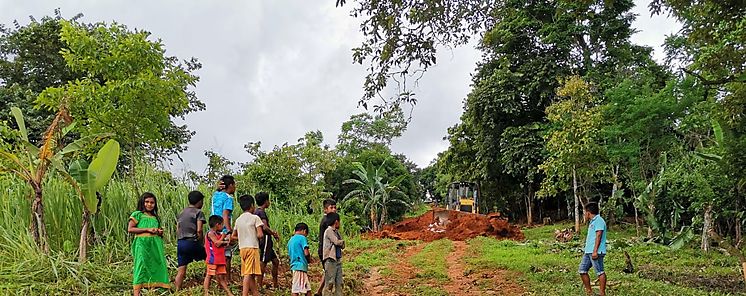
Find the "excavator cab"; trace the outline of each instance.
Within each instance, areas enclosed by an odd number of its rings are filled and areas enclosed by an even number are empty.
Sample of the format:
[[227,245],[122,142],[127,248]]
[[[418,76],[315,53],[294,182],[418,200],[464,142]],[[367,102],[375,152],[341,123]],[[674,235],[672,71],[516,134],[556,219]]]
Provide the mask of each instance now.
[[449,185],[448,192],[447,203],[446,208],[450,210],[455,210],[472,213],[478,213],[478,201],[480,193],[478,184],[471,182],[454,182]]

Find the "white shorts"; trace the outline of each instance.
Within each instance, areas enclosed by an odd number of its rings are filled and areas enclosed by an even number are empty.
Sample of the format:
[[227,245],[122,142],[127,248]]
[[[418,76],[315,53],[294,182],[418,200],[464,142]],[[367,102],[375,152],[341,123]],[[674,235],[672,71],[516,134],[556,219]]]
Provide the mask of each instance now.
[[311,290],[308,276],[307,272],[300,271],[294,270],[292,273],[292,286],[291,293],[297,293],[304,294]]

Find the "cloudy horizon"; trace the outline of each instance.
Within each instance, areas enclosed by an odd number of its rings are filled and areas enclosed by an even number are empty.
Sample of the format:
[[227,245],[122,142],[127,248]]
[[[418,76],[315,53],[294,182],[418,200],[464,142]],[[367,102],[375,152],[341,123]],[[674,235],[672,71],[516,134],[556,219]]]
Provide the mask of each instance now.
[[[360,43],[362,35],[358,30],[359,20],[349,16],[350,6],[336,8],[333,1],[179,1],[105,2],[92,0],[58,1],[21,1],[1,0],[0,23],[10,25],[15,20],[24,25],[29,22],[29,15],[38,18],[54,14],[54,9],[59,7],[63,17],[68,18],[82,12],[82,22],[116,22],[151,32],[153,38],[161,39],[168,54],[183,59],[197,57],[204,67],[195,73],[201,78],[195,89],[198,96],[207,106],[207,110],[187,115],[185,122],[196,133],[182,157],[185,163],[175,161],[172,170],[177,173],[187,170],[204,171],[207,161],[203,154],[205,150],[212,150],[234,161],[245,162],[251,159],[242,147],[248,142],[262,141],[264,150],[286,142],[294,143],[308,131],[321,130],[327,144],[334,145],[342,123],[352,115],[367,111],[357,107],[367,66],[352,64],[351,49]],[[441,50],[438,55],[438,64],[427,72],[413,90],[417,94],[418,102],[412,113],[412,119],[406,132],[392,143],[392,151],[405,155],[419,166],[424,168],[440,152],[447,148],[446,129],[457,123],[462,111],[462,103],[470,89],[471,75],[481,55],[471,44],[451,50]],[[632,11],[640,16],[633,25],[639,32],[631,39],[638,44],[655,48],[654,57],[661,62],[664,56],[661,46],[665,36],[678,30],[680,25],[664,16],[651,17],[645,1],[634,1],[639,5]]]

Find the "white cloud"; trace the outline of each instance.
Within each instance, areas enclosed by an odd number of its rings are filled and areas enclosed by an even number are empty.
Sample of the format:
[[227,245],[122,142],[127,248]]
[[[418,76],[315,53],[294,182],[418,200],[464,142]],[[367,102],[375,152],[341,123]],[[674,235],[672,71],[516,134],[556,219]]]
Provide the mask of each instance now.
[[[247,161],[249,157],[242,148],[248,141],[263,141],[265,149],[286,142],[294,142],[309,130],[322,130],[328,143],[335,143],[340,125],[352,114],[365,111],[357,108],[357,101],[361,97],[365,66],[352,64],[351,49],[359,44],[362,37],[358,30],[358,20],[349,16],[348,9],[334,8],[334,1],[175,1],[101,1],[89,0],[67,1],[23,1],[1,0],[0,23],[8,24],[17,19],[26,24],[29,14],[38,18],[51,14],[58,6],[66,17],[82,12],[84,22],[113,21],[149,31],[164,42],[168,54],[183,58],[198,57],[204,67],[197,73],[201,78],[196,90],[208,110],[188,115],[185,123],[197,133],[183,157],[186,163],[176,166],[201,171],[207,163],[202,151],[212,149],[233,160]],[[471,46],[463,46],[452,51],[442,51],[438,57],[438,65],[426,73],[415,90],[419,99],[409,129],[393,143],[393,151],[404,154],[421,166],[426,166],[438,153],[447,147],[447,142],[442,140],[447,128],[458,122],[462,109],[462,102],[470,88],[470,75],[481,55]],[[641,15],[635,26],[642,31],[633,37],[633,41],[659,48],[663,35],[679,30],[674,21],[659,17],[650,18],[645,7],[634,10]],[[662,52],[658,49],[655,57],[662,57]],[[646,6],[645,0],[636,2]]]

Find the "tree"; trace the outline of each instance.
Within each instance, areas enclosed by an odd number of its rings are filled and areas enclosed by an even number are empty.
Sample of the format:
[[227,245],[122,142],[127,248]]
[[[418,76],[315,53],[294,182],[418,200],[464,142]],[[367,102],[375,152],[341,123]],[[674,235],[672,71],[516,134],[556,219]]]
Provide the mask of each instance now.
[[47,174],[50,168],[59,171],[65,171],[62,161],[63,156],[78,151],[89,138],[83,138],[64,146],[61,140],[72,128],[72,118],[63,104],[54,119],[42,137],[43,141],[39,147],[30,143],[22,111],[16,107],[11,107],[11,112],[16,121],[19,136],[11,150],[0,150],[0,156],[3,162],[0,166],[0,172],[12,173],[29,184],[32,190],[30,197],[31,201],[31,211],[30,232],[37,246],[45,253],[49,252],[48,238],[44,222],[43,185]]
[[374,145],[378,145],[386,147],[390,146],[393,139],[400,137],[407,127],[407,122],[401,109],[396,109],[382,114],[373,115],[366,113],[357,114],[350,117],[350,119],[342,124],[340,135],[338,137],[337,151],[342,155],[355,154]]
[[240,177],[245,179],[244,184],[250,184],[254,187],[252,191],[263,190],[270,192],[275,199],[277,204],[290,208],[299,213],[305,211],[309,205],[320,200],[329,195],[324,189],[323,178],[323,172],[333,171],[336,166],[336,155],[328,147],[322,145],[323,135],[318,131],[306,133],[305,137],[300,139],[297,144],[291,145],[286,143],[281,146],[276,146],[270,151],[261,151],[261,143],[250,143],[245,146],[248,153],[255,158],[243,166],[243,171]]
[[370,223],[374,232],[380,231],[389,219],[388,208],[391,204],[399,204],[406,207],[410,207],[406,201],[406,195],[397,188],[398,184],[402,182],[406,177],[404,174],[396,177],[390,182],[383,182],[383,169],[385,162],[375,170],[370,163],[366,169],[360,162],[354,163],[355,169],[353,172],[357,178],[345,180],[344,184],[354,184],[356,188],[348,193],[342,200],[345,201],[355,199],[363,203],[364,207],[363,212],[369,213]]
[[70,107],[70,112],[77,120],[85,123],[80,125],[82,136],[109,133],[127,149],[126,161],[131,170],[137,159],[146,156],[160,159],[184,150],[193,133],[184,125],[176,125],[172,119],[199,110],[203,110],[205,106],[190,89],[199,79],[191,73],[201,67],[195,59],[180,62],[174,57],[166,57],[162,42],[148,40],[150,33],[143,31],[130,31],[126,26],[114,23],[109,25],[101,23],[85,25],[74,22],[63,21],[60,36],[67,48],[62,48],[62,54],[68,67],[76,73],[83,73],[84,77],[60,86],[45,89],[36,102],[47,110],[57,109],[61,101],[67,99]]
[[187,176],[194,184],[212,184],[222,176],[227,175],[233,175],[233,167],[236,163],[228,159],[216,152],[211,150],[205,150],[204,154],[208,159],[208,163],[203,175],[193,171],[187,172]]
[[[41,142],[41,137],[55,116],[55,112],[46,109],[34,108],[37,96],[48,87],[59,87],[77,79],[83,78],[83,74],[74,72],[68,67],[60,52],[68,46],[59,38],[63,18],[57,8],[54,17],[46,16],[38,20],[32,17],[29,25],[21,26],[17,21],[12,28],[0,26],[0,110],[8,110],[13,106],[21,109],[25,116],[26,128],[29,134],[29,141],[35,145]],[[0,120],[13,120],[8,113],[1,113]],[[83,15],[75,15],[71,20],[75,20]]]
[[556,102],[547,108],[547,117],[552,127],[547,137],[547,146],[548,158],[540,167],[547,177],[542,184],[540,195],[552,195],[559,191],[567,190],[571,181],[574,198],[575,224],[575,231],[580,232],[580,205],[588,200],[578,188],[578,181],[590,181],[604,173],[605,169],[604,152],[600,140],[600,132],[603,123],[601,110],[598,105],[597,99],[591,91],[591,86],[577,75],[569,78],[556,94],[566,99]]

